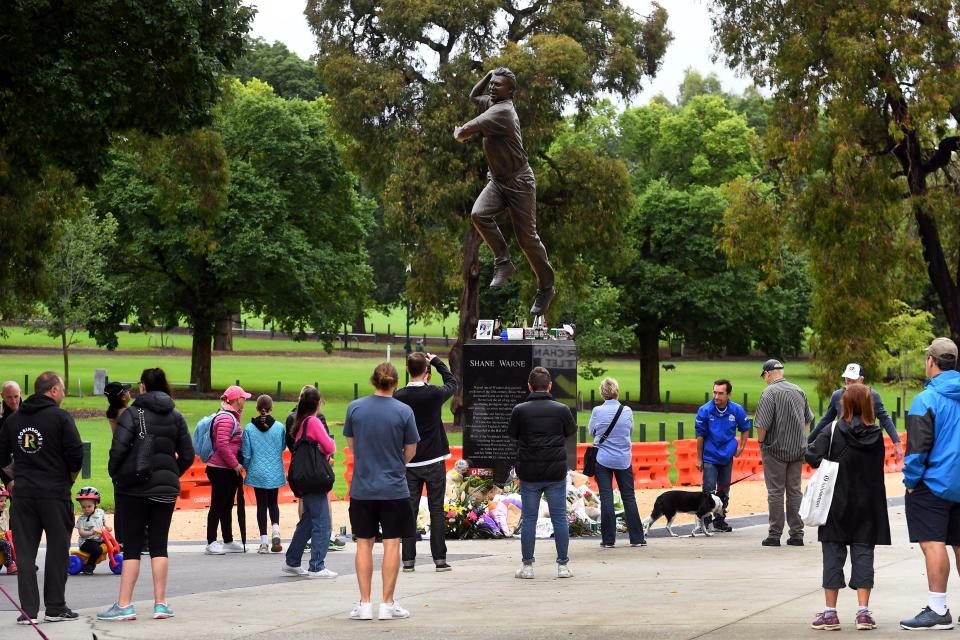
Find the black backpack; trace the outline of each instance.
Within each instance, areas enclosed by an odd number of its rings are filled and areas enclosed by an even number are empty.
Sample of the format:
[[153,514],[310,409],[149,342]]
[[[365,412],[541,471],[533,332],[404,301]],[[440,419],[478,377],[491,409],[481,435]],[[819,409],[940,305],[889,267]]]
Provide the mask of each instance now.
[[333,487],[335,476],[331,465],[326,456],[318,448],[315,443],[307,441],[305,423],[301,421],[301,434],[293,450],[288,475],[288,482],[295,496],[299,497],[310,494],[320,494],[329,492]]

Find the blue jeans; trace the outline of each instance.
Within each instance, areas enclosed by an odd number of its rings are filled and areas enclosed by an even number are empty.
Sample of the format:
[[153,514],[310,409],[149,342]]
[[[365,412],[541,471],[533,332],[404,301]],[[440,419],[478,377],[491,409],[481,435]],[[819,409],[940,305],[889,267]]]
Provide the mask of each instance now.
[[566,480],[549,482],[541,482],[521,481],[520,489],[522,505],[521,530],[521,540],[522,560],[524,564],[533,564],[536,539],[536,527],[541,496],[544,496],[549,508],[550,515],[553,525],[558,564],[567,564],[568,560],[569,534],[566,498]]
[[291,567],[297,567],[301,565],[303,553],[307,542],[311,540],[311,552],[308,570],[316,572],[324,569],[331,531],[331,517],[329,508],[328,495],[324,494],[310,494],[302,496],[303,512],[288,546],[286,554],[286,564]]
[[[717,492],[722,501],[723,506],[726,511],[729,501],[729,487],[732,476],[733,460],[723,465],[711,463],[704,461],[702,487],[704,491],[715,491],[719,485],[722,489]],[[725,523],[725,517],[719,517],[713,522],[718,523]]]
[[624,514],[629,534],[631,544],[639,544],[644,542],[644,532],[636,501],[634,489],[634,479],[632,467],[628,467],[624,469],[611,469],[597,462],[596,467],[596,478],[601,505],[601,543],[605,545],[614,545],[616,538],[616,517],[613,501],[613,493],[612,484],[614,476],[621,494],[624,509]]

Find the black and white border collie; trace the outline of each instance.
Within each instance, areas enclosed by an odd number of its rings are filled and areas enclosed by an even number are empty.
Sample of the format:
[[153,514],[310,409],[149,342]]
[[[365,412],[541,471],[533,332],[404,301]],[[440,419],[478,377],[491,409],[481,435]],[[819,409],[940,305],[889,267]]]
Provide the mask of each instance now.
[[679,536],[672,529],[672,525],[677,513],[687,513],[695,516],[697,525],[691,534],[692,538],[701,532],[707,536],[712,536],[704,522],[706,516],[711,515],[715,517],[725,515],[721,498],[714,492],[700,492],[677,490],[671,490],[660,494],[656,499],[650,516],[643,521],[644,530],[649,530],[652,524],[662,516],[666,518],[666,529],[670,536]]

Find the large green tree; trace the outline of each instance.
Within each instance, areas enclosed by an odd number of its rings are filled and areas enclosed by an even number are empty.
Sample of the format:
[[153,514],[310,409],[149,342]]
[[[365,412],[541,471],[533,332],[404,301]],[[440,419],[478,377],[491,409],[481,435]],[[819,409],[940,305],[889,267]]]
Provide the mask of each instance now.
[[133,312],[146,324],[170,325],[185,319],[193,333],[191,380],[206,390],[210,387],[211,344],[217,322],[236,309],[253,311],[292,335],[303,335],[308,328],[329,339],[369,294],[371,275],[365,264],[365,234],[372,221],[371,204],[358,196],[355,179],[342,167],[337,148],[330,135],[327,108],[323,101],[284,100],[258,80],[245,85],[235,82],[212,128],[153,141],[132,138],[115,146],[113,164],[98,192],[99,210],[113,212],[120,222],[119,249],[115,258],[116,269],[127,276],[129,286],[120,299],[115,320]]
[[742,68],[770,91],[771,119],[765,142],[774,188],[743,184],[733,211],[744,230],[748,224],[776,231],[766,241],[775,256],[786,247],[809,250],[815,282],[814,325],[818,335],[818,358],[824,368],[861,356],[874,374],[884,320],[896,311],[893,304],[911,268],[910,257],[920,253],[945,322],[954,338],[960,338],[960,198],[954,153],[960,146],[955,126],[960,116],[960,35],[955,22],[960,3],[951,0],[912,3],[892,2],[711,0],[711,9],[720,50],[734,66]]
[[763,347],[781,352],[798,351],[805,322],[807,298],[801,266],[794,265],[794,280],[784,279],[761,292],[762,273],[751,265],[730,266],[716,230],[721,227],[727,203],[724,186],[733,179],[758,173],[758,140],[744,117],[728,108],[725,95],[686,95],[682,107],[657,102],[624,111],[620,119],[619,136],[620,153],[629,163],[638,201],[627,228],[634,251],[632,263],[616,281],[625,293],[626,315],[634,322],[641,358],[640,402],[659,404],[659,342],[665,335],[682,337],[707,353],[746,353],[761,336]]
[[279,96],[285,98],[300,98],[306,100],[313,100],[324,94],[323,88],[316,65],[301,58],[280,42],[269,43],[261,38],[247,39],[245,51],[236,63],[233,73],[243,82],[256,78],[270,85]]
[[44,0],[20,0],[5,4],[0,19],[0,228],[0,285],[6,294],[0,297],[0,313],[9,314],[16,302],[29,303],[43,294],[36,276],[40,256],[53,249],[60,229],[54,216],[43,218],[34,215],[43,185],[39,179],[45,167],[72,171],[81,183],[93,183],[106,165],[111,132],[138,129],[153,133],[181,130],[209,122],[212,108],[220,94],[223,69],[229,68],[240,53],[253,11],[238,0],[205,0],[201,2],[162,0],[146,3],[135,0],[70,0],[54,3]]
[[[476,115],[468,96],[472,86],[488,69],[508,65],[516,74],[520,86],[515,99],[526,149],[539,182],[538,218],[546,246],[558,273],[559,294],[551,315],[560,316],[565,297],[577,297],[588,284],[586,263],[601,245],[614,257],[621,255],[625,174],[615,160],[570,147],[551,154],[552,143],[565,128],[564,110],[571,106],[583,111],[604,91],[628,97],[639,92],[644,77],[656,73],[671,36],[666,29],[666,11],[656,4],[649,16],[638,16],[618,0],[542,0],[535,2],[471,0],[457,4],[438,1],[387,0],[360,3],[343,0],[310,0],[305,11],[319,43],[319,61],[338,124],[349,137],[349,158],[372,184],[384,187],[385,218],[403,242],[405,256],[412,267],[407,291],[420,310],[459,310],[459,340],[450,359],[459,369],[459,346],[474,330],[479,314],[479,259],[482,241],[468,218],[474,200],[484,185],[487,167],[478,142],[459,145],[452,138],[453,128]],[[526,299],[534,286],[528,274],[522,281]],[[484,314],[494,315],[505,310],[485,309]]]

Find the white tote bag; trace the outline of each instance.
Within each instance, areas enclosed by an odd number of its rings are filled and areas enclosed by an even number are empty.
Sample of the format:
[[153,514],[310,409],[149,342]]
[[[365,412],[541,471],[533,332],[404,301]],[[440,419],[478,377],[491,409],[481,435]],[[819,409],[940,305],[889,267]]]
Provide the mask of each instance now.
[[839,462],[827,459],[831,452],[833,438],[836,426],[836,420],[831,425],[830,443],[827,452],[815,473],[809,480],[804,493],[799,511],[799,515],[806,526],[821,526],[826,524],[832,501],[836,481],[839,470]]

